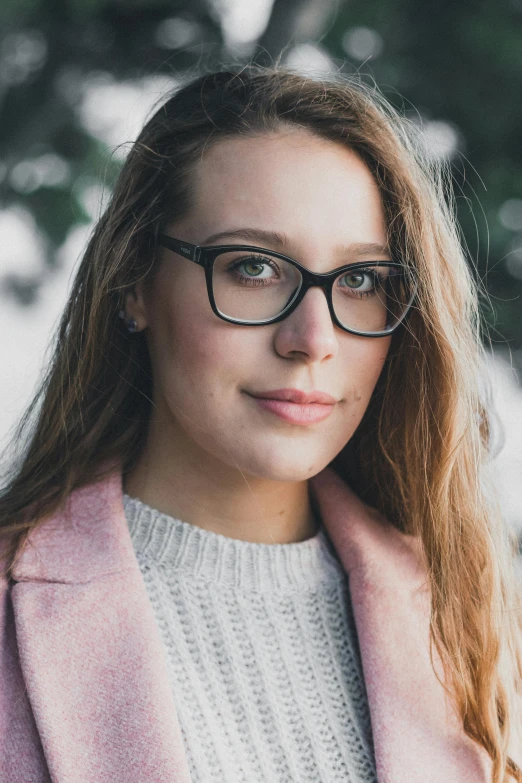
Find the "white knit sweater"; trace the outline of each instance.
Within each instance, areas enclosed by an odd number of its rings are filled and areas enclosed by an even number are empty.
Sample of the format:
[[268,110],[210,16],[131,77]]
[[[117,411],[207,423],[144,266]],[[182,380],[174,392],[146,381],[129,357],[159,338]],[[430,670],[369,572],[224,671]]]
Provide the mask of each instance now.
[[133,543],[167,653],[174,696],[193,783],[377,783],[368,706],[347,579],[324,529],[304,542],[288,544],[256,544],[225,537],[167,516],[124,494],[124,506]]

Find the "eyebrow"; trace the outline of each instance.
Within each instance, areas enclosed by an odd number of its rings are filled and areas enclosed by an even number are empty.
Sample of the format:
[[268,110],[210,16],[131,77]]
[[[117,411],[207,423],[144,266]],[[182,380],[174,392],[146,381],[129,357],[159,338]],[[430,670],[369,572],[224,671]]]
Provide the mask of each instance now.
[[[213,234],[205,239],[202,245],[212,245],[218,243],[224,239],[241,239],[256,243],[260,242],[271,247],[277,247],[284,250],[288,249],[291,243],[287,235],[285,234],[273,231],[253,228],[238,228],[236,229],[228,229],[224,231]],[[334,250],[340,255],[354,255],[363,256],[390,255],[390,250],[386,245],[382,245],[378,243],[369,243],[359,242],[346,245],[337,245]]]

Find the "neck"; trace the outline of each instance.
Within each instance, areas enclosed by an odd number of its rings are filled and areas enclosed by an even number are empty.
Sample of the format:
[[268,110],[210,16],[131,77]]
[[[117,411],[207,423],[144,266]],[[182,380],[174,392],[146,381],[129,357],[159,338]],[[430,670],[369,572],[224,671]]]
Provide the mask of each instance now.
[[256,476],[246,475],[237,468],[231,467],[202,449],[182,432],[162,434],[162,430],[151,421],[147,443],[136,465],[124,478],[124,490],[127,494],[160,511],[173,517],[227,537],[257,543],[281,544],[305,541],[316,534],[318,526],[311,508],[307,482],[280,482]]

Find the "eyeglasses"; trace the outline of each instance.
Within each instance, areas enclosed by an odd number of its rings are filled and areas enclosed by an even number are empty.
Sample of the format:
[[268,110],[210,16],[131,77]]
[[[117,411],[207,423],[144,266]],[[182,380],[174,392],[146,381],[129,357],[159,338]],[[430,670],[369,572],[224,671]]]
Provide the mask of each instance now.
[[385,260],[352,263],[323,274],[311,272],[292,258],[270,250],[248,245],[197,246],[174,238],[165,234],[159,234],[158,244],[204,267],[208,294],[211,309],[219,318],[232,323],[251,326],[271,324],[282,320],[295,310],[310,288],[316,286],[324,290],[333,322],[342,329],[350,333],[368,337],[381,337],[389,335],[401,324],[410,309],[417,290],[417,283],[413,270],[403,264]]

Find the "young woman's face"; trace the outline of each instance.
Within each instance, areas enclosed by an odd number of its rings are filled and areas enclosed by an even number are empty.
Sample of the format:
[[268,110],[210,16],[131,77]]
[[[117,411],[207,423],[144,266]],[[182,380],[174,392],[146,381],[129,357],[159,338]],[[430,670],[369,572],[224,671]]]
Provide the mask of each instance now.
[[[153,369],[156,427],[151,431],[173,443],[187,443],[205,458],[214,458],[249,475],[280,481],[302,481],[318,473],[335,457],[352,436],[365,411],[387,355],[391,338],[366,338],[347,333],[332,323],[325,295],[320,288],[311,288],[295,311],[282,322],[260,326],[243,326],[224,322],[212,312],[208,299],[203,268],[164,248],[152,284],[128,302],[127,313],[137,319],[139,329],[146,328]],[[293,130],[272,135],[222,140],[207,150],[194,173],[194,207],[183,219],[165,226],[169,235],[194,244],[253,244],[290,255],[310,270],[323,273],[348,263],[390,258],[386,253],[364,253],[364,244],[386,245],[386,231],[379,191],[366,165],[352,152],[338,144],[320,140],[303,131]],[[325,392],[336,401],[325,419],[306,424],[287,420],[251,396],[282,389]],[[228,236],[227,232],[245,228],[285,234],[286,246]],[[220,233],[219,241],[208,239]]]

